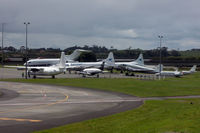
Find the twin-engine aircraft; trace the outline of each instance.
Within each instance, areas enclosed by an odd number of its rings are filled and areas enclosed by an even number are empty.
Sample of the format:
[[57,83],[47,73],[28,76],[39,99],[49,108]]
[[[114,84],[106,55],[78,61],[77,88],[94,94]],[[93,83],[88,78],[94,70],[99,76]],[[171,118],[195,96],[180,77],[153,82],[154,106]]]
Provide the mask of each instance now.
[[193,72],[196,72],[197,65],[193,65],[193,67],[188,71],[182,71],[183,75],[195,73]]
[[65,72],[66,70],[65,61],[66,63],[65,53],[63,52],[61,52],[61,56],[59,61],[58,64],[47,67],[27,67],[28,75],[33,75],[33,78],[36,78],[36,76],[52,76],[52,78],[55,78],[55,75],[57,75]]
[[[63,52],[61,52],[61,56],[57,64],[49,66],[27,66],[27,70],[28,76],[29,78],[32,74],[34,79],[35,78],[37,77],[35,76],[52,76],[52,78],[55,78],[55,75],[57,75],[65,72],[66,71],[66,67],[65,62],[66,62],[65,53]],[[25,70],[26,72],[26,66],[7,66],[5,67],[16,68],[19,70]]]

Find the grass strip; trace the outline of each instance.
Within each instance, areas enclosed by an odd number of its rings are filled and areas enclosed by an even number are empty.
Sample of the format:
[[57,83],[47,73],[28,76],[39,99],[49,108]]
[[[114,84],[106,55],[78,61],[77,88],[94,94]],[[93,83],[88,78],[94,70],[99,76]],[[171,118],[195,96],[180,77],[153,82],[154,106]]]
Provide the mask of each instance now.
[[128,111],[121,113],[105,117],[97,118],[99,119],[94,119],[68,125],[50,129],[41,131],[34,133],[199,133],[200,129],[200,99],[172,99],[174,100],[151,101],[147,101],[144,105],[137,109]]

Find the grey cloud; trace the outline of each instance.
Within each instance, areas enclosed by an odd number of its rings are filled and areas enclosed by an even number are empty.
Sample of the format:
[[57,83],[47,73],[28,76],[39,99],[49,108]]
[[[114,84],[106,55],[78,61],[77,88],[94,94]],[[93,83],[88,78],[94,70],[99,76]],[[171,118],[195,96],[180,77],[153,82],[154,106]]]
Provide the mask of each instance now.
[[[172,48],[184,47],[189,48],[190,43],[194,44],[195,41],[195,47],[200,46],[199,42],[200,34],[200,29],[199,25],[200,21],[200,8],[199,10],[200,1],[196,0],[167,0],[163,1],[159,0],[103,0],[0,0],[0,21],[7,22],[6,31],[10,33],[23,34],[25,29],[23,22],[26,21],[30,21],[29,30],[34,35],[38,34],[38,36],[33,36],[36,41],[32,40],[36,45],[40,46],[48,39],[52,40],[58,46],[62,47],[61,43],[68,43],[67,45],[73,45],[72,41],[75,37],[80,42],[74,41],[81,45],[81,43],[88,43],[84,40],[91,39],[87,41],[92,45],[92,41],[97,42],[101,45],[106,44],[109,46],[116,45],[116,47],[123,48],[119,43],[125,43],[126,46],[133,45],[133,47],[140,47],[146,49],[146,48],[157,47],[158,35],[161,34],[165,37],[165,44]],[[48,37],[51,33],[53,38],[57,35],[55,39],[49,38]],[[17,38],[8,38],[15,41]],[[9,41],[13,43],[17,43],[14,41]]]

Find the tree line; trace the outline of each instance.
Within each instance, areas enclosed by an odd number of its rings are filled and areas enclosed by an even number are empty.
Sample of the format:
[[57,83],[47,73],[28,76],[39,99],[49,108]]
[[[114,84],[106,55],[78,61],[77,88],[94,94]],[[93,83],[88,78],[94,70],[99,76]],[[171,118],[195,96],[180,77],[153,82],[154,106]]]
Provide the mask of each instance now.
[[[32,48],[28,49],[28,58],[39,58],[37,57],[46,58],[59,58],[61,50],[62,52],[63,50],[66,54],[70,54],[76,49],[82,49],[91,51],[92,52],[82,53],[78,60],[81,61],[97,61],[97,59],[104,59],[107,57],[108,53],[112,51],[113,52],[116,59],[136,59],[140,53],[143,53],[144,58],[147,59],[151,59],[153,63],[154,62],[159,62],[160,50],[159,48],[147,50],[137,49],[132,49],[130,48],[122,50],[114,49],[113,47],[109,48],[107,48],[104,46],[99,46],[95,45],[91,46],[86,45],[84,46],[75,46],[64,49],[56,48]],[[166,47],[162,47],[161,49],[162,57],[166,62],[177,62],[175,61],[182,62],[180,61],[185,62],[191,61],[196,62],[200,62],[200,49],[194,49],[182,51],[174,50],[170,50]],[[8,47],[4,47],[5,58],[14,57],[20,57],[24,58],[25,56],[25,48],[26,47],[22,46],[18,49],[14,47],[10,46]],[[1,51],[1,46],[0,49]]]

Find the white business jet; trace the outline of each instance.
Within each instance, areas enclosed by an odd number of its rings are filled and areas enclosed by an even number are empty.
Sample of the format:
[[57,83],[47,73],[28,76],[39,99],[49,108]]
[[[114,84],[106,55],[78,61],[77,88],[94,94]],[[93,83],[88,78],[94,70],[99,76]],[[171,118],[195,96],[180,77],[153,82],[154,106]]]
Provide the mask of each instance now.
[[182,71],[183,75],[190,74],[191,74],[195,72],[196,72],[196,67],[198,66],[194,65],[189,71]]
[[159,64],[156,70],[157,71],[156,75],[159,76],[157,75],[166,76],[173,76],[178,77],[183,76],[183,74],[180,70],[179,72],[178,69],[174,71],[163,71],[163,65],[161,65],[161,72],[159,72],[159,67],[160,69],[159,65],[160,66]]

